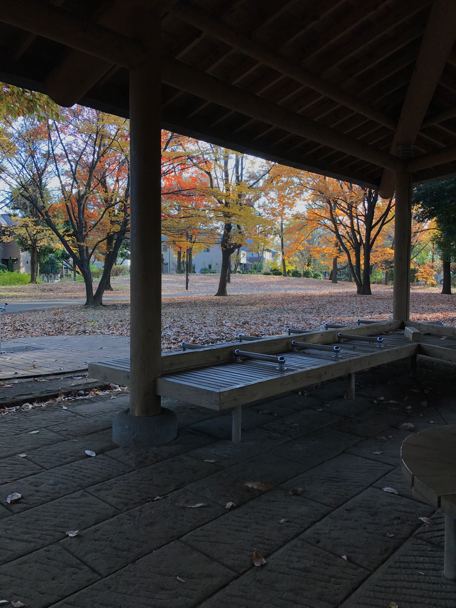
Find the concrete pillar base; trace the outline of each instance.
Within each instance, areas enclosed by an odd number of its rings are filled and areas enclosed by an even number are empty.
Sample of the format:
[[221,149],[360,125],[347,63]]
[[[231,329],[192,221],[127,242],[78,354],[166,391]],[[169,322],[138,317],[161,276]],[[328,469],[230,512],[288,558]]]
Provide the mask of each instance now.
[[169,443],[177,437],[177,418],[175,413],[171,410],[162,407],[161,413],[154,416],[135,416],[130,414],[128,410],[120,412],[113,421],[113,442],[122,447],[132,447],[143,448],[157,446]]

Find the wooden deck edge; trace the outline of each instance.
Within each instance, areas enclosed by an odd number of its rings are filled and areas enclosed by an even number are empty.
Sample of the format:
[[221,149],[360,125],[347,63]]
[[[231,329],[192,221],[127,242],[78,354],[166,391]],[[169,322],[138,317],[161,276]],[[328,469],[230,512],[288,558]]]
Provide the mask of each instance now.
[[130,386],[130,371],[126,369],[122,369],[114,366],[111,359],[101,362],[88,363],[88,371],[89,377],[98,379],[109,383],[113,383],[125,386]]
[[451,363],[456,364],[456,350],[451,349],[443,347],[430,345],[422,343],[419,343],[419,347],[418,354],[422,355],[443,361]]
[[405,326],[411,327],[415,328],[419,330],[423,333],[427,332],[439,336],[456,337],[456,327],[445,326],[426,323],[414,321],[406,321]]

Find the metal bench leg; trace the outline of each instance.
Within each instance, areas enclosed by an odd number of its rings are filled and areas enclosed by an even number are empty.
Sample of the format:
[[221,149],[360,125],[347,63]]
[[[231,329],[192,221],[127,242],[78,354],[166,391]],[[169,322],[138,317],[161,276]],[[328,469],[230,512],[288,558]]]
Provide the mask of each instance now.
[[355,399],[356,395],[355,382],[355,373],[350,373],[349,376],[349,383],[348,398],[351,399]]
[[232,442],[238,443],[241,442],[242,424],[242,406],[240,405],[233,409],[232,414]]
[[449,515],[445,514],[445,538],[444,561],[444,576],[451,580],[456,580],[456,521]]

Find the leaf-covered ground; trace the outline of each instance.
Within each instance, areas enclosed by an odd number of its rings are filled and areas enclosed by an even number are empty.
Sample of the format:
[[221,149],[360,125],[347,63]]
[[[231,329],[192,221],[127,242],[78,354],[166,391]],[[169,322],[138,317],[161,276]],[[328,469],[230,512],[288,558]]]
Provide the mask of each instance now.
[[[280,292],[239,294],[223,298],[202,295],[165,298],[163,302],[162,333],[162,345],[164,349],[177,348],[184,341],[206,344],[233,340],[240,333],[255,335],[271,335],[283,333],[288,325],[306,329],[321,328],[326,321],[351,323],[358,318],[386,319],[392,311],[392,287],[373,286],[374,296],[357,296],[353,285],[347,283],[333,286],[327,282],[313,281],[319,284],[319,289],[307,292],[286,291]],[[96,309],[76,306],[4,315],[2,321],[2,335],[3,339],[47,335],[57,335],[106,334],[129,335],[129,304],[116,304]],[[438,290],[414,288],[411,294],[412,319],[423,321],[442,321],[448,325],[456,325],[455,319],[456,297],[438,294]]]

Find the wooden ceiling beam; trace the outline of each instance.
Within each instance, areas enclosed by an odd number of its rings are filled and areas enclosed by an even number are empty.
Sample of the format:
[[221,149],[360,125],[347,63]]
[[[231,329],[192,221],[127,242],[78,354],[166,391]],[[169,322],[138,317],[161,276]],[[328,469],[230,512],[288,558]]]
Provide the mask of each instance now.
[[136,65],[145,59],[146,53],[140,44],[133,40],[100,25],[91,22],[65,9],[43,2],[38,3],[31,0],[2,0],[0,15],[0,21],[10,25],[49,39],[107,62],[127,68]]
[[407,171],[416,172],[421,170],[435,167],[444,164],[456,161],[456,146],[453,146],[434,152],[429,153],[413,159],[407,163]]
[[162,57],[162,64],[163,81],[170,85],[207,100],[250,117],[331,147],[381,166],[397,170],[403,166],[402,162],[391,155],[384,153],[328,127],[307,119],[295,113],[255,95],[204,73],[192,67],[167,57]]
[[239,32],[210,16],[204,11],[190,4],[179,2],[171,12],[180,19],[203,31],[207,34],[231,46],[238,51],[243,53],[270,67],[300,83],[305,85],[332,99],[337,102],[392,129],[396,128],[395,122],[363,102],[315,76],[277,53],[268,49],[251,38]]
[[[434,0],[424,34],[416,62],[403,105],[397,128],[390,150],[391,154],[396,154],[398,144],[413,144],[418,134],[431,101],[456,38],[456,2],[452,0]],[[395,174],[391,171],[386,170],[383,175],[379,194],[384,198],[389,198],[393,195],[395,188]]]

